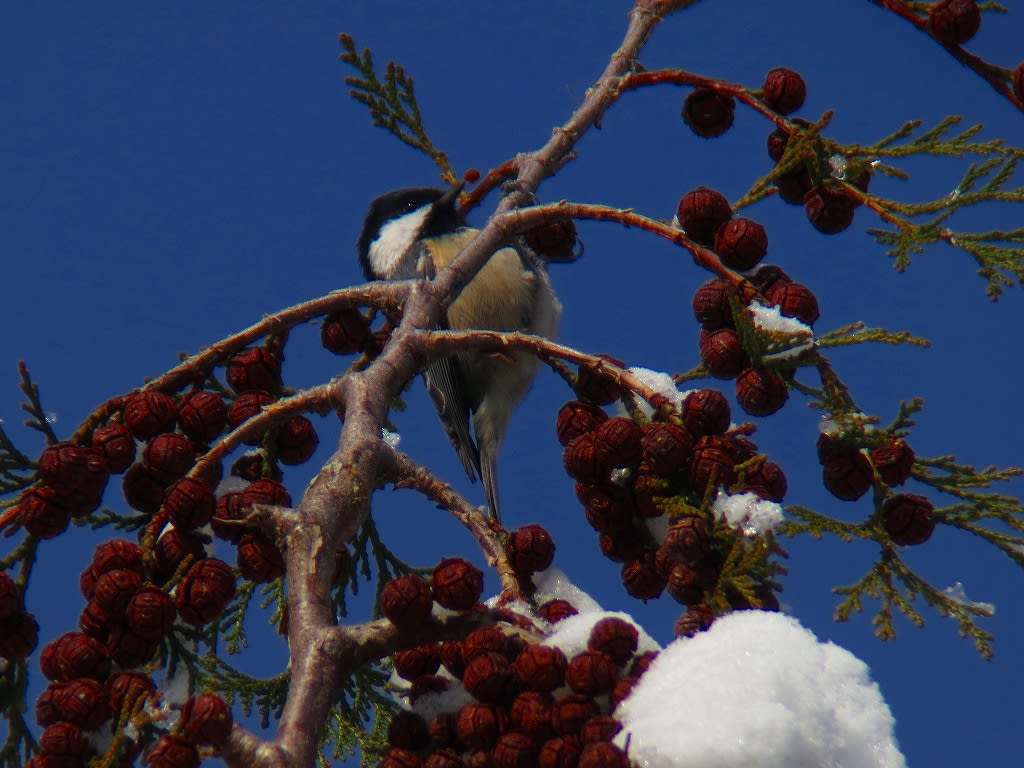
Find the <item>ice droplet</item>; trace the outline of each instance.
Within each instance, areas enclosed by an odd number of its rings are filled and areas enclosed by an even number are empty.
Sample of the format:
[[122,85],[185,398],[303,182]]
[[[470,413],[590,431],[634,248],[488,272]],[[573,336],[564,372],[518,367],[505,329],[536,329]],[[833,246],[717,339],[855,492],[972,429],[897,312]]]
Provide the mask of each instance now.
[[50,411],[45,414],[45,419],[47,423],[52,425],[57,423],[58,419],[57,413],[54,411]]
[[389,431],[389,430],[382,428],[382,439],[391,449],[397,449],[401,441],[401,437],[398,433]]
[[841,180],[845,178],[848,168],[848,164],[846,158],[840,154],[837,153],[828,158],[831,175],[836,178]]
[[972,601],[967,596],[962,582],[957,582],[953,585],[942,590],[946,596],[952,600],[976,611],[977,612],[989,617],[993,616],[995,612],[995,607],[993,603]]

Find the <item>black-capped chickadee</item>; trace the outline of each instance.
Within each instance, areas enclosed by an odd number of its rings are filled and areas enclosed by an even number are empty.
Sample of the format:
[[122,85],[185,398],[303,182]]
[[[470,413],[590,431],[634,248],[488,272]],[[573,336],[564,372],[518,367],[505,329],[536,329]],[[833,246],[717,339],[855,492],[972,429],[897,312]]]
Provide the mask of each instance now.
[[[532,384],[539,362],[530,353],[491,354],[469,351],[431,363],[424,375],[428,390],[446,431],[471,481],[481,476],[491,515],[500,521],[496,459],[513,410]],[[430,279],[452,261],[480,231],[467,226],[456,206],[462,184],[447,190],[432,188],[405,188],[386,193],[372,202],[358,241],[359,260],[369,280],[392,280],[419,277]],[[561,307],[553,291],[543,261],[527,247],[509,246],[496,251],[447,309],[443,326],[452,330],[522,331],[550,338],[556,336]],[[469,415],[472,414],[473,436],[469,432]]]

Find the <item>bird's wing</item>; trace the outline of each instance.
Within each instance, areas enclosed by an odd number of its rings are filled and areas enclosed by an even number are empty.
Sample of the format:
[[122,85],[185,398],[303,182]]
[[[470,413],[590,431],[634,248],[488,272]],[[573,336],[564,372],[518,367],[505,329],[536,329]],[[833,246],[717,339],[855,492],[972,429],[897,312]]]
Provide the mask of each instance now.
[[475,443],[469,434],[469,408],[462,392],[462,386],[454,357],[450,357],[435,361],[428,366],[424,374],[427,389],[447,435],[451,443],[455,449],[470,480],[474,482],[481,469],[479,454]]
[[[470,435],[469,426],[470,409],[463,382],[458,370],[456,358],[450,357],[433,361],[423,373],[428,392],[451,444],[455,449],[470,480],[474,482],[481,471],[479,452],[476,444]],[[436,271],[428,250],[419,258],[419,272],[427,279],[434,279]]]

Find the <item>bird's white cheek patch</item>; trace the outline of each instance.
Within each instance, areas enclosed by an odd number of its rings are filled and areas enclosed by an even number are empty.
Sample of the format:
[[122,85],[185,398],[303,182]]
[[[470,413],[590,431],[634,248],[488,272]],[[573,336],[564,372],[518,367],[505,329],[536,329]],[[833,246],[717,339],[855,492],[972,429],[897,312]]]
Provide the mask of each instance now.
[[368,255],[369,263],[373,273],[385,279],[397,279],[410,277],[414,275],[413,265],[404,266],[403,260],[418,236],[430,209],[429,205],[402,217],[388,222],[382,226],[379,236],[371,243]]

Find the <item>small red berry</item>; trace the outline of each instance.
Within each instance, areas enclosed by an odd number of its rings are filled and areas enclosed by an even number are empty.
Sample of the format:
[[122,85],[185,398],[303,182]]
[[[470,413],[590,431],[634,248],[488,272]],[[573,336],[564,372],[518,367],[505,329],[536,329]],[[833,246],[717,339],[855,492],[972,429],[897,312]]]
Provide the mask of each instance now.
[[601,741],[589,744],[583,747],[577,768],[630,768],[629,758],[621,748],[607,741]]
[[182,620],[193,626],[200,626],[211,621],[219,616],[236,592],[235,578],[231,568],[217,558],[205,558],[193,564],[177,586],[175,594],[175,603]]
[[577,768],[578,762],[582,749],[578,739],[573,736],[560,736],[547,740],[542,744],[538,753],[538,762],[539,768]]
[[0,621],[0,657],[9,661],[17,661],[25,658],[34,650],[38,642],[39,625],[33,614],[20,610]]
[[666,590],[672,598],[682,605],[689,605],[699,603],[703,597],[703,588],[700,582],[700,575],[696,569],[682,563],[675,563],[668,571],[666,581]]
[[462,648],[462,643],[458,641],[443,641],[440,647],[440,651],[441,661],[446,670],[455,678],[461,679],[463,673],[465,668],[465,659]]
[[[586,366],[581,366],[578,373],[575,388],[580,398],[596,405],[607,405],[623,397],[623,390],[612,377],[603,372],[601,368],[593,368]],[[609,355],[599,355],[600,359],[620,368],[625,368],[625,363]]]
[[154,576],[162,580],[168,578],[174,574],[185,560],[190,557],[194,561],[206,558],[206,553],[203,541],[199,537],[192,533],[176,529],[171,529],[164,532],[157,541],[152,565]]
[[72,766],[85,765],[86,756],[91,750],[89,742],[78,726],[65,722],[58,722],[45,728],[39,738],[39,755],[41,766],[55,766],[59,768],[68,768]]
[[131,598],[125,612],[125,618],[130,629],[145,640],[158,641],[171,632],[177,612],[173,600],[166,591],[154,585],[147,585],[138,589]]
[[433,601],[430,586],[423,578],[414,574],[407,574],[391,580],[383,588],[380,599],[380,605],[383,615],[399,628],[410,629],[422,624],[431,613]]
[[708,630],[714,620],[714,614],[706,604],[689,605],[687,611],[679,617],[674,628],[676,637],[691,637],[699,632]]
[[607,468],[600,462],[595,433],[590,432],[581,435],[570,441],[563,451],[563,466],[567,474],[577,481],[588,484],[596,484],[607,478]]
[[593,432],[594,437],[595,459],[601,467],[607,470],[617,467],[635,466],[640,461],[642,432],[640,426],[630,418],[618,416],[603,421]]
[[142,577],[138,571],[127,569],[117,569],[106,572],[97,578],[94,589],[94,599],[108,615],[113,616],[123,612],[132,596],[142,583]]
[[801,75],[793,70],[783,67],[777,67],[768,72],[764,81],[762,98],[766,105],[780,114],[788,114],[797,110],[803,105],[806,95],[806,85]]
[[749,358],[740,341],[739,337],[735,331],[731,329],[724,328],[713,332],[700,331],[699,340],[699,347],[701,359],[708,373],[715,378],[726,380],[734,378],[749,365]]
[[136,449],[135,441],[131,433],[125,425],[119,422],[112,422],[94,431],[90,444],[101,452],[111,473],[122,473],[135,461]]
[[589,485],[577,483],[577,496],[583,504],[587,521],[599,533],[616,534],[631,525],[632,513],[625,493],[617,492],[611,488],[600,488]]
[[698,288],[694,295],[692,303],[695,316],[705,330],[711,331],[723,328],[730,328],[734,326],[734,321],[730,304],[727,285],[723,280],[716,278],[708,281]]
[[599,707],[593,698],[579,694],[572,693],[562,696],[555,700],[551,708],[551,722],[556,734],[564,736],[568,735],[578,736],[584,724],[591,718],[600,714]]
[[152,768],[199,768],[200,758],[196,746],[183,736],[166,734],[159,737],[153,746],[143,758],[142,763]]
[[79,619],[79,626],[83,633],[104,643],[115,623],[115,616],[112,615],[96,601],[90,600],[80,614]]
[[110,658],[104,646],[96,640],[78,632],[68,632],[47,644],[40,653],[40,666],[44,676],[52,681],[67,681],[81,677],[87,677],[103,681],[110,669]]
[[721,226],[715,233],[714,249],[725,266],[738,271],[752,270],[766,255],[768,244],[767,234],[763,226],[753,220],[742,217],[735,217]]
[[720,192],[702,186],[690,191],[683,195],[678,204],[676,214],[678,222],[690,239],[703,245],[710,246],[713,242],[716,231],[732,217],[732,209],[727,199]]
[[641,461],[655,474],[670,474],[680,470],[692,454],[692,441],[685,429],[675,424],[655,422],[642,426]]
[[283,464],[291,466],[302,464],[310,458],[318,446],[319,438],[311,421],[303,416],[295,416],[278,426],[276,447],[278,460]]
[[226,493],[217,498],[214,516],[210,521],[212,531],[216,537],[237,544],[246,530],[242,525],[236,523],[246,519],[247,511],[243,494],[240,490]]
[[823,481],[827,490],[841,500],[854,501],[860,498],[872,487],[873,475],[871,464],[867,457],[855,447],[839,444],[830,448],[822,461],[823,469]]
[[735,466],[750,456],[736,440],[720,436],[710,436],[699,439],[694,448],[694,454],[690,464],[690,483],[692,488],[700,494],[704,492],[708,484],[713,480],[717,486],[729,486],[736,480]]
[[561,407],[556,418],[556,435],[559,442],[562,446],[567,446],[574,438],[591,431],[608,418],[606,413],[597,406],[577,401],[570,401]]
[[122,490],[125,500],[130,507],[144,514],[153,515],[160,509],[166,489],[173,479],[139,463],[134,463],[125,473],[122,479]]
[[942,43],[946,45],[961,45],[971,40],[980,28],[981,16],[976,0],[941,0],[930,9],[926,28]]
[[21,523],[29,534],[40,539],[52,539],[64,532],[70,523],[71,513],[60,494],[45,485],[36,485],[25,492],[19,501],[18,507]]
[[204,444],[211,442],[222,433],[227,422],[228,409],[223,400],[214,393],[205,391],[194,391],[185,395],[178,405],[178,420],[185,435],[197,443]]
[[763,417],[773,414],[782,408],[788,398],[788,388],[784,378],[776,372],[766,368],[752,367],[739,374],[736,383],[736,399],[741,408],[750,415]]
[[780,312],[783,316],[796,318],[807,325],[812,326],[819,316],[819,308],[817,298],[811,290],[800,283],[776,281],[764,294],[770,304],[778,306]]
[[511,731],[501,736],[491,751],[491,759],[495,768],[532,768],[537,765],[537,754],[539,746],[534,739],[525,733],[516,731]]
[[619,666],[623,665],[631,658],[637,649],[638,639],[638,631],[634,625],[620,618],[614,617],[608,617],[601,620],[592,628],[588,641],[588,649],[606,654]]
[[[243,392],[235,399],[228,411],[228,423],[232,429],[236,429],[245,422],[259,414],[264,408],[274,402],[275,398],[267,392],[258,390]],[[248,445],[258,445],[262,440],[263,432],[249,437],[244,442]]]
[[[239,477],[249,482],[253,482],[264,478],[264,460],[260,453],[253,452],[244,454],[237,459],[231,466],[230,473],[233,476]],[[276,466],[272,465],[266,468],[277,473],[269,475],[270,479],[280,480],[280,473]]]
[[785,495],[788,485],[786,477],[781,467],[777,464],[769,460],[765,460],[754,467],[746,470],[744,480],[744,489],[752,492],[764,499],[781,503]]
[[550,623],[554,624],[565,618],[578,614],[578,610],[567,601],[560,599],[553,599],[539,606],[537,612],[539,617]]
[[894,543],[903,546],[910,546],[922,544],[930,538],[936,525],[933,505],[926,497],[916,494],[898,494],[886,500],[883,506],[883,518],[886,529]]
[[601,742],[610,742],[622,728],[622,724],[612,716],[606,715],[599,715],[587,721],[583,726],[580,733],[580,740],[583,745]]
[[543,693],[549,693],[563,685],[568,662],[564,653],[558,647],[541,645],[529,645],[519,653],[513,665],[516,677],[526,689]]
[[787,273],[778,266],[773,264],[762,264],[749,278],[752,284],[764,295],[775,288],[779,284],[787,284],[793,282]]
[[480,627],[470,633],[462,640],[462,651],[464,659],[468,662],[480,655],[490,653],[496,653],[504,656],[511,661],[519,651],[513,650],[511,639],[498,626]]
[[54,698],[54,704],[60,715],[59,719],[74,724],[85,730],[95,730],[111,716],[104,684],[89,678],[78,678],[60,686]]
[[164,393],[151,390],[147,390],[130,395],[124,404],[123,416],[125,425],[138,440],[147,440],[156,435],[173,430],[177,417],[177,410],[173,399]]
[[482,703],[491,704],[497,703],[503,699],[514,676],[512,665],[506,657],[497,653],[488,652],[480,654],[468,661],[462,678],[464,686],[469,694]]
[[274,543],[259,533],[250,532],[242,535],[238,543],[237,564],[242,577],[254,583],[262,583],[269,582],[281,577],[285,571],[285,565],[281,551]]
[[576,250],[577,238],[576,228],[572,219],[566,218],[553,221],[525,232],[523,236],[528,246],[545,260],[549,262],[566,262],[573,261],[582,254]]
[[138,545],[128,539],[112,539],[97,546],[93,554],[90,568],[94,576],[98,577],[109,571],[117,569],[130,569],[142,573],[143,567],[143,551]]
[[665,579],[658,574],[652,563],[638,560],[632,560],[623,564],[621,571],[621,578],[626,591],[632,596],[644,602],[660,597],[665,585]]
[[234,355],[228,363],[226,373],[228,382],[236,392],[243,392],[257,390],[268,392],[276,391],[280,385],[280,359],[264,347],[255,347],[242,350]]
[[194,477],[183,477],[172,484],[165,494],[164,506],[172,523],[179,529],[190,530],[203,526],[211,520],[216,510],[217,500],[208,486]]
[[518,573],[525,574],[535,573],[548,569],[553,559],[555,551],[555,544],[550,534],[541,526],[534,524],[524,526],[511,534],[509,541],[509,559],[512,566]]
[[401,750],[411,750],[418,751],[424,749],[430,742],[430,730],[427,726],[427,721],[419,714],[406,710],[399,710],[395,714],[387,728],[387,742]]
[[441,606],[453,610],[469,610],[479,601],[483,587],[483,572],[471,563],[461,558],[445,558],[435,567],[431,582],[434,598]]
[[657,657],[659,653],[658,651],[647,651],[635,658],[629,669],[628,676],[638,679],[644,675]]
[[321,342],[325,349],[337,355],[348,355],[362,351],[372,345],[373,335],[366,317],[357,308],[351,307],[334,311],[326,316],[321,327]]
[[469,751],[482,751],[491,749],[505,730],[505,715],[503,710],[488,704],[476,703],[470,703],[461,708],[456,717],[456,730],[458,738]]
[[61,442],[48,446],[41,454],[36,468],[41,479],[58,493],[68,497],[69,506],[75,506],[70,500],[86,492],[94,492],[97,487],[102,489],[108,473],[105,460],[100,453],[68,442]]
[[182,707],[180,722],[182,734],[196,743],[221,748],[227,741],[233,725],[233,716],[230,709],[221,697],[213,693],[203,693],[197,696],[189,698]]
[[149,676],[140,672],[121,672],[112,676],[107,682],[106,687],[110,708],[115,714],[119,713],[126,702],[134,706],[141,706],[144,700],[156,693],[156,685]]
[[440,644],[432,643],[414,647],[407,650],[395,652],[392,657],[395,673],[405,680],[412,681],[421,676],[435,674],[441,665]]
[[836,234],[846,229],[852,224],[857,204],[855,200],[842,191],[827,187],[817,186],[806,193],[803,201],[807,218],[818,231],[824,234]]
[[554,699],[547,693],[543,693],[533,690],[526,690],[515,697],[509,708],[509,723],[512,728],[522,730],[540,743],[555,734],[551,725],[551,706]]
[[595,696],[608,693],[618,678],[618,668],[614,660],[609,656],[599,651],[588,650],[578,654],[570,660],[565,673],[566,682],[574,692],[589,696]]
[[888,485],[894,486],[902,485],[910,476],[915,458],[915,453],[907,443],[897,438],[887,444],[874,449],[870,453],[871,462],[882,478]]
[[729,404],[724,395],[719,390],[703,389],[691,393],[686,399],[683,406],[683,422],[688,432],[695,440],[707,435],[717,435],[726,431],[729,427],[731,416]]
[[710,549],[710,537],[703,521],[698,517],[682,517],[673,521],[666,532],[659,546],[659,551],[672,562],[684,563],[694,567],[704,560]]
[[703,138],[715,138],[726,132],[733,125],[735,109],[735,100],[730,95],[720,94],[708,88],[697,88],[686,97],[682,112],[683,120],[695,134]]

